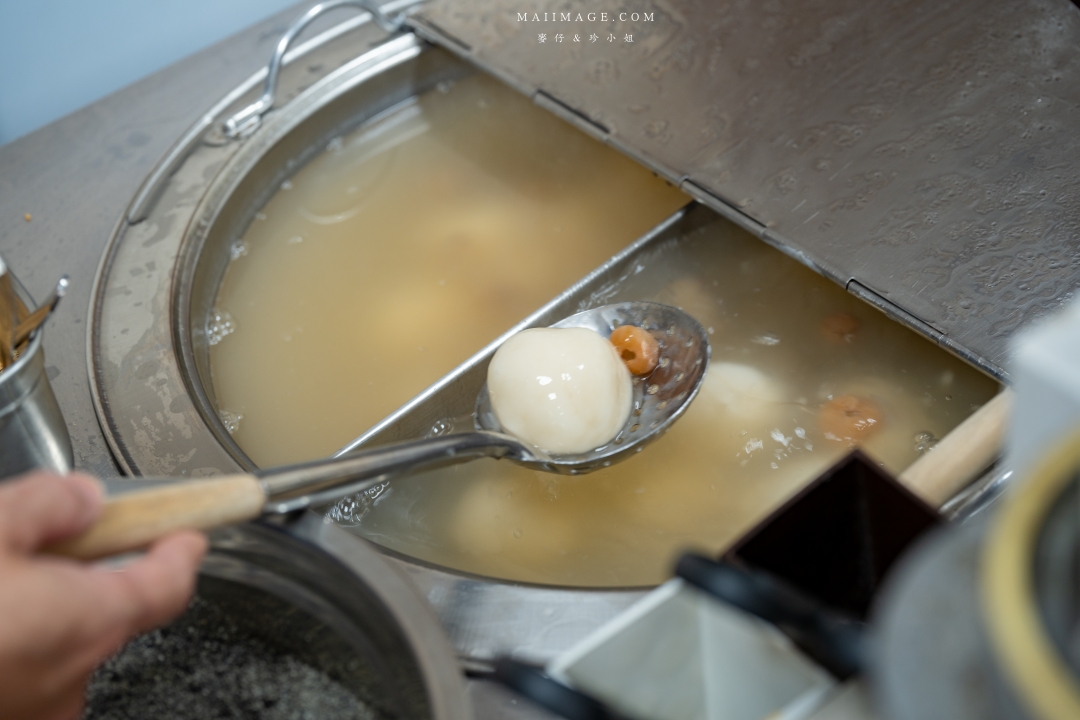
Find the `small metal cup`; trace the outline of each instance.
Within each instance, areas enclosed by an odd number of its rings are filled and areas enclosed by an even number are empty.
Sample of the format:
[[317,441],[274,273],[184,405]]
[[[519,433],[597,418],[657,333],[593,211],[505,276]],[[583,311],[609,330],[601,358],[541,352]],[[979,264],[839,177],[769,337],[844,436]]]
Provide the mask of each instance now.
[[69,433],[45,371],[42,332],[40,328],[32,337],[26,351],[10,366],[0,371],[0,479],[19,474],[35,468],[51,469],[61,473],[69,473],[73,464],[73,452]]

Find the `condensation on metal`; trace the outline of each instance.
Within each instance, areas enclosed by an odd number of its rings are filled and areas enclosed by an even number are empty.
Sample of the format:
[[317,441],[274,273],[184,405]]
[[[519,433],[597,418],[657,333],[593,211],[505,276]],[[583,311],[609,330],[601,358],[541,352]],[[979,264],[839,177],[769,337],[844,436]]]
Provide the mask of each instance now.
[[[949,348],[1001,378],[1006,376],[1008,340],[1018,328],[1064,304],[1080,284],[1080,209],[1073,200],[1080,189],[1080,12],[1065,0],[978,1],[974,0],[784,0],[720,2],[657,0],[645,6],[615,0],[602,8],[586,0],[567,0],[554,9],[572,21],[543,22],[544,7],[513,0],[429,0],[409,21],[419,34],[469,58],[582,127],[606,129],[603,139],[669,177],[690,178],[700,190],[746,216],[769,239],[839,283],[869,289],[884,301],[878,306],[916,328],[937,328]],[[621,10],[652,14],[652,21],[618,21]],[[608,22],[573,21],[606,10]]]

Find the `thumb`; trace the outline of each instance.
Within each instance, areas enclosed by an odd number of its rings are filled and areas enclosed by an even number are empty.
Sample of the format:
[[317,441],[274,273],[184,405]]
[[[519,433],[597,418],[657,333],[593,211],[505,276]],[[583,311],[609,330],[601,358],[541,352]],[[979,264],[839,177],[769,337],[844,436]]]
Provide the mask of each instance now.
[[87,529],[100,514],[102,503],[102,487],[93,477],[75,472],[65,477],[47,472],[32,472],[18,479],[0,483],[0,546],[14,552],[29,553],[41,545],[70,537]]

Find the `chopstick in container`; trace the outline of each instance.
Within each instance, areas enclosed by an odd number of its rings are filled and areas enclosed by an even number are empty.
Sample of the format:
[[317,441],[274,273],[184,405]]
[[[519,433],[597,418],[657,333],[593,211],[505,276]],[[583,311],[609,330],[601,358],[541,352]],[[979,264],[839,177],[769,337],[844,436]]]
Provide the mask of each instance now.
[[14,339],[15,329],[18,323],[18,299],[15,293],[10,273],[2,258],[0,258],[0,370],[12,364],[14,360]]

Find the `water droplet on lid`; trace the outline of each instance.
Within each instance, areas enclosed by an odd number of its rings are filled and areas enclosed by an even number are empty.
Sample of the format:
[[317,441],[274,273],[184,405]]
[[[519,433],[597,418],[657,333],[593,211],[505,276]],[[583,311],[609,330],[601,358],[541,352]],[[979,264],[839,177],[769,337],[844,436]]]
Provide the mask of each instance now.
[[680,382],[684,379],[685,375],[684,373],[680,371],[680,372],[675,375],[674,379],[676,382]]
[[648,386],[646,390],[647,394],[651,395],[655,395],[659,389],[659,385],[653,384]]
[[664,357],[660,359],[659,363],[659,367],[664,368],[668,367],[670,364],[670,359],[666,357]]
[[640,424],[635,423],[635,424],[630,427],[629,432],[633,433],[640,429]]

